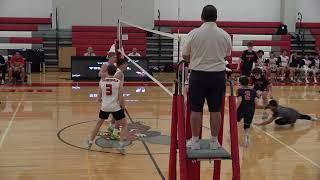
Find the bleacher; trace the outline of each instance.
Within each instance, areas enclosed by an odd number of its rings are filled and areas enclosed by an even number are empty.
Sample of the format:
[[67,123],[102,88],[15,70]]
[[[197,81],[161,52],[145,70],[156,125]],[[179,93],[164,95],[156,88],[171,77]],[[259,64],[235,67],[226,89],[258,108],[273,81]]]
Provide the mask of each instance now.
[[304,38],[302,39],[304,46],[303,48],[305,53],[314,54],[316,51],[320,46],[320,23],[312,23],[308,22],[306,23],[302,22],[300,25],[300,21],[296,23],[297,32],[299,32],[304,35]]
[[[114,42],[117,37],[117,28],[110,26],[72,26],[72,46],[77,49],[77,55],[83,55],[86,51],[89,46],[93,47],[94,53],[98,56],[106,56],[107,52]],[[123,27],[123,34],[126,34],[128,38],[127,40],[123,40],[123,46],[126,53],[130,53],[133,48],[137,48],[139,52],[142,56],[146,56],[146,32],[136,28],[128,27]]]
[[[320,47],[320,23],[302,23],[302,28],[309,29],[309,30],[311,34],[315,39],[316,40],[315,43],[316,47]],[[297,27],[300,27],[300,24],[297,24]]]
[[[231,67],[235,69],[243,50],[247,49],[247,43],[252,40],[254,45],[254,50],[256,51],[262,49],[265,53],[265,57],[268,57],[271,51],[275,52],[279,54],[281,50],[288,50],[290,53],[291,47],[291,39],[290,35],[276,35],[277,28],[283,24],[279,22],[230,22],[225,21],[221,22],[217,22],[217,25],[222,28],[231,35],[233,43],[232,61],[230,58]],[[175,34],[179,33],[182,37],[182,41],[181,46],[183,46],[183,38],[188,33],[195,28],[199,27],[203,23],[200,21],[168,21],[164,20],[162,21],[155,21],[155,26],[160,27],[164,31],[170,32]],[[177,51],[178,45],[176,41],[173,44],[174,49],[173,53],[173,57],[176,61],[178,55]]]
[[51,18],[20,18],[4,17],[0,17],[0,50],[5,51],[11,49],[34,49],[43,48],[43,38],[39,36],[36,32],[51,27]]

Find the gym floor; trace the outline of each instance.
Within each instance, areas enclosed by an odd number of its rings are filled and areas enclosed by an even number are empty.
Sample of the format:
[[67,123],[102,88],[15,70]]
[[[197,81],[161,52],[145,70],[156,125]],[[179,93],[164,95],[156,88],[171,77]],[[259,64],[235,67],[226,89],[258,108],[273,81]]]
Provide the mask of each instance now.
[[[96,83],[73,83],[68,79],[69,73],[32,74],[31,80],[34,86],[0,86],[0,174],[0,180],[58,180],[123,180],[160,179],[167,177],[168,169],[169,146],[149,143],[144,144],[140,141],[133,141],[127,149],[127,155],[122,156],[112,149],[104,149],[94,145],[91,151],[83,150],[84,142],[93,128],[98,117],[99,105],[95,97],[97,88]],[[251,143],[249,148],[243,148],[243,135],[242,124],[239,124],[239,133],[241,178],[245,180],[320,180],[320,121],[298,121],[294,127],[278,127],[273,124],[265,127],[253,127],[251,131]],[[170,135],[171,97],[158,87],[140,83],[134,84],[130,83],[125,89],[127,108],[132,120],[151,127],[151,131],[157,131],[164,135]],[[320,86],[286,86],[274,86],[274,97],[279,101],[281,105],[293,107],[304,113],[309,114],[314,117],[319,117],[320,107]],[[212,179],[212,164],[204,160],[201,164],[202,179]],[[222,161],[221,179],[231,179],[232,173],[230,161]],[[226,103],[224,138],[224,146],[229,149],[230,138],[228,136],[228,103]],[[204,137],[208,137],[209,127],[208,117],[205,113],[203,131]],[[172,75],[164,74],[156,77],[164,82],[172,82]],[[255,120],[259,120],[262,111],[257,111]],[[61,140],[57,136],[58,131],[60,136]],[[169,90],[173,87],[168,85]],[[102,129],[107,129],[104,125]]]

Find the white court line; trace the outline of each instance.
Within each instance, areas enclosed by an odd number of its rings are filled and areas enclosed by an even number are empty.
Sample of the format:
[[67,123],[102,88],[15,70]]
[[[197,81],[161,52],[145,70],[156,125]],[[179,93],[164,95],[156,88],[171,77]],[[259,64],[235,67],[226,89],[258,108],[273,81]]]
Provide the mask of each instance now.
[[[299,156],[312,164],[317,167],[320,168],[320,165],[316,163],[312,160],[308,158],[291,147],[275,137],[269,133],[263,130],[253,126],[251,126],[255,129],[259,129],[257,130],[261,131],[271,138],[273,139],[288,149],[295,153]],[[229,110],[229,108],[227,107],[225,107],[225,110]]]
[[258,129],[263,132],[271,138],[273,139],[284,146],[298,155],[304,159],[320,169],[320,165],[316,163],[312,160],[308,158],[291,147],[278,139],[269,133],[258,128],[254,127],[256,129]]
[[[29,100],[27,101],[38,103],[42,103],[46,102],[51,103],[95,103],[99,104],[100,103],[94,100],[90,101],[58,101],[60,100],[54,101],[55,100],[49,101],[44,100],[42,101],[38,100],[34,101],[33,100]],[[155,100],[157,101],[153,100],[124,100],[127,102],[172,102],[169,100]],[[9,101],[3,101],[3,103],[8,102],[19,102],[21,101],[17,101],[11,100],[13,101],[7,100]]]
[[4,132],[0,140],[0,149],[1,149],[5,139],[10,129],[17,114],[18,110],[19,110],[23,100],[25,93],[24,93],[21,98],[17,106],[15,111],[12,116],[7,127]]

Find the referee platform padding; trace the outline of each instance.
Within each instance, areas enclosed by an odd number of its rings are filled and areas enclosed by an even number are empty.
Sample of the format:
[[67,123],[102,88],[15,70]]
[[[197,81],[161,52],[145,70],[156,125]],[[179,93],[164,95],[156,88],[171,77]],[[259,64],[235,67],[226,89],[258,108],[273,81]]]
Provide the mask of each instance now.
[[220,159],[225,159],[223,160],[231,159],[231,156],[229,152],[221,146],[219,146],[217,150],[210,149],[209,142],[209,140],[200,140],[200,150],[197,150],[187,149],[187,159],[193,160],[197,160]]

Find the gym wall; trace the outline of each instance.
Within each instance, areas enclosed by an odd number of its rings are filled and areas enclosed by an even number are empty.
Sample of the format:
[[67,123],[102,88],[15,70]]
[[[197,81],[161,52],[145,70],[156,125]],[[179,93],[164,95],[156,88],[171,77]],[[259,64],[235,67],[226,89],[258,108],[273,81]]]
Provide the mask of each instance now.
[[0,17],[43,17],[47,18],[50,17],[50,13],[52,12],[52,0],[0,0]]
[[158,16],[157,10],[159,9],[161,13],[161,19],[166,20],[174,20],[178,19],[178,13],[179,1],[180,1],[180,19],[191,20],[200,20],[201,11],[204,6],[208,4],[212,4],[216,6],[218,10],[218,19],[224,21],[280,21],[280,0],[160,0],[155,0],[155,20]]
[[[58,8],[58,16],[59,28],[69,28],[73,25],[106,25],[115,26],[117,25],[117,21],[121,14],[121,0],[57,0],[53,0],[53,9]],[[154,1],[148,0],[122,0],[123,14],[123,19],[132,23],[140,25],[145,27],[152,28],[154,24],[153,13],[154,15]]]
[[[126,19],[137,24],[144,25],[148,27],[153,23],[152,15],[157,20],[159,8],[161,15],[161,19],[166,20],[178,20],[178,14],[179,1],[180,1],[180,19],[189,20],[200,20],[200,14],[203,6],[207,4],[213,4],[218,8],[219,20],[232,21],[281,21],[281,0],[194,0],[123,0]],[[50,14],[55,12],[55,7],[58,7],[60,28],[69,28],[71,24],[86,25],[115,25],[120,12],[120,0],[0,0],[0,17],[50,17]],[[303,22],[320,22],[320,0],[296,0],[296,11],[303,13]],[[151,15],[144,15],[146,14],[153,14]]]
[[297,0],[297,11],[302,13],[303,15],[303,21],[306,22],[320,22],[320,0]]

